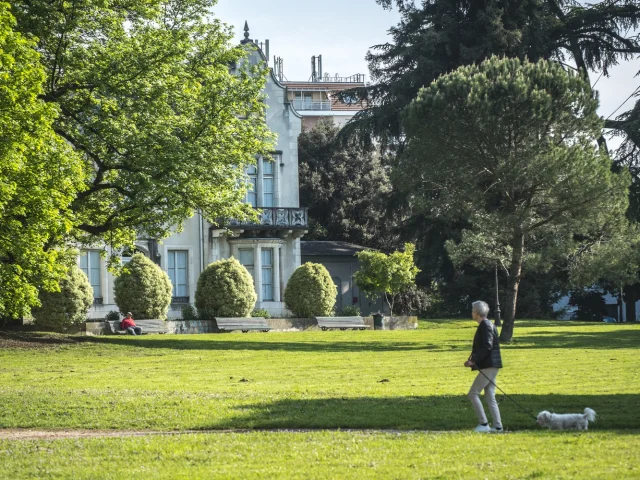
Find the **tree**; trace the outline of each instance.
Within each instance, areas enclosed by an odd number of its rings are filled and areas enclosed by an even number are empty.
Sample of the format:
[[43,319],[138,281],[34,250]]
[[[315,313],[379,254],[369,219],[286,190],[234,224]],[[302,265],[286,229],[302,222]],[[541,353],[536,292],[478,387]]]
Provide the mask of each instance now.
[[40,98],[61,112],[53,125],[56,133],[82,157],[89,173],[84,190],[73,196],[72,211],[79,219],[75,238],[83,242],[106,241],[113,247],[132,246],[137,234],[160,238],[169,234],[170,230],[200,209],[208,220],[244,217],[251,209],[242,202],[244,194],[243,167],[254,162],[257,154],[268,154],[273,139],[266,126],[261,91],[265,83],[267,68],[263,65],[250,66],[244,57],[252,46],[231,46],[231,30],[219,21],[207,17],[216,0],[132,0],[125,2],[97,2],[90,0],[18,0],[12,3],[20,32],[37,40],[46,79]]
[[87,314],[94,300],[92,287],[86,275],[79,269],[77,265],[73,264],[69,268],[66,276],[59,281],[59,292],[48,292],[41,290],[39,295],[41,306],[32,310],[36,325],[51,327],[63,330],[72,325],[76,325],[86,321]]
[[408,290],[415,285],[415,279],[419,270],[414,263],[415,245],[407,243],[403,252],[397,251],[388,255],[381,252],[368,250],[356,253],[361,267],[355,274],[354,278],[359,288],[369,296],[377,296],[382,292],[390,309],[390,313],[393,317],[394,302],[397,295]]
[[122,269],[121,273],[114,281],[115,302],[122,313],[131,312],[134,318],[143,319],[165,319],[172,299],[172,287],[170,279],[166,272],[144,255],[136,252]]
[[[557,61],[568,69],[578,69],[588,78],[589,72],[601,72],[606,75],[610,68],[622,60],[630,60],[640,53],[640,41],[634,32],[640,24],[640,2],[636,0],[606,0],[589,4],[556,0],[490,0],[482,2],[450,0],[424,0],[418,4],[412,0],[375,0],[385,8],[397,7],[402,17],[401,23],[390,29],[391,42],[373,47],[366,56],[373,81],[371,85],[354,91],[344,91],[344,95],[356,95],[367,102],[368,108],[358,113],[348,128],[364,135],[372,135],[392,141],[402,141],[401,112],[416,96],[420,88],[429,84],[439,76],[453,71],[460,66],[476,64],[493,55],[513,57],[533,61],[544,59]],[[638,102],[632,113],[623,113],[616,119],[607,120],[606,126],[631,140],[639,138],[637,123],[640,107]]]
[[600,243],[590,241],[629,228],[625,215],[630,177],[627,171],[613,172],[610,157],[596,147],[602,124],[596,113],[597,103],[588,84],[581,75],[565,72],[558,64],[541,60],[537,63],[493,57],[477,66],[462,67],[450,74],[444,75],[422,91],[406,111],[404,124],[407,134],[407,151],[396,174],[408,193],[431,216],[456,219],[465,218],[470,223],[458,245],[448,244],[454,260],[474,258],[478,264],[503,264],[509,275],[502,340],[509,342],[512,337],[519,285],[525,265],[528,269],[548,269],[554,259],[575,255],[577,260]]
[[339,129],[330,120],[319,122],[313,129],[302,132],[298,139],[299,155],[300,202],[309,208],[310,232],[304,238],[312,240],[339,240],[371,247],[382,247],[389,243],[394,223],[385,218],[385,200],[391,189],[389,178],[380,156],[373,147],[367,147],[352,140],[342,142],[339,138]]
[[29,308],[39,304],[38,290],[59,291],[58,281],[64,278],[67,270],[61,259],[64,255],[64,237],[76,223],[70,208],[70,204],[83,187],[84,172],[81,160],[53,133],[52,126],[56,117],[56,107],[40,100],[45,75],[33,42],[14,30],[15,22],[6,3],[0,3],[0,263],[0,318],[18,318],[29,313]]

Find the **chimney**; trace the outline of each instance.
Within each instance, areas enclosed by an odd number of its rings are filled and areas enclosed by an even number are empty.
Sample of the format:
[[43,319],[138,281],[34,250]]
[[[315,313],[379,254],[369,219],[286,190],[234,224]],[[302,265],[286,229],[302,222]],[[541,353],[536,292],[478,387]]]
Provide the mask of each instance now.
[[311,57],[312,72],[311,79],[312,82],[316,82],[317,81],[316,62],[316,57],[315,55]]
[[265,56],[267,60],[267,64],[268,63],[269,57],[269,41],[267,38],[265,41]]
[[323,76],[322,63],[322,55],[319,55],[318,58],[318,75],[319,81],[322,81]]

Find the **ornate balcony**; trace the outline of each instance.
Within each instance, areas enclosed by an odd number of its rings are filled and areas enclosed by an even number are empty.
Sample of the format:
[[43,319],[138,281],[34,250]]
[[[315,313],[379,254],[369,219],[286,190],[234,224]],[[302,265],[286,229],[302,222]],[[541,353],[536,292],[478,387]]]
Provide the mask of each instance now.
[[265,230],[269,229],[276,230],[304,230],[308,229],[308,208],[302,208],[264,207],[258,207],[259,215],[259,220],[256,222],[232,219],[226,222],[226,226],[230,228],[241,228],[247,230]]

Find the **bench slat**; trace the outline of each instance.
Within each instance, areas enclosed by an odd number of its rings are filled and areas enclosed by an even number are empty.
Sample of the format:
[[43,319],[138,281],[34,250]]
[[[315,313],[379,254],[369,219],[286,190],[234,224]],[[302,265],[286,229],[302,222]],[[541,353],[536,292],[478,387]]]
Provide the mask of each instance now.
[[261,317],[249,317],[245,318],[239,317],[221,317],[215,319],[218,329],[226,331],[240,330],[244,331],[255,330],[267,331],[272,329],[267,323],[265,318]]
[[335,328],[346,329],[350,328],[353,329],[361,329],[370,328],[370,326],[366,325],[363,318],[359,316],[355,316],[351,317],[316,317],[317,322],[319,327],[324,330],[331,328]]

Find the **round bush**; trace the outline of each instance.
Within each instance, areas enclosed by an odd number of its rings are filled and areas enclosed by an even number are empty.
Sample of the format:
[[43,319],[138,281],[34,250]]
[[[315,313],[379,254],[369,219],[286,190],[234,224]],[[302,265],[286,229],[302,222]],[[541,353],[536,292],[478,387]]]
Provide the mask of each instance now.
[[121,313],[131,312],[134,319],[165,319],[172,299],[172,286],[168,275],[157,265],[141,253],[137,253],[132,256],[130,261],[123,267],[122,272],[114,281],[115,301]]
[[233,258],[213,262],[202,272],[198,280],[195,296],[195,304],[198,311],[198,316],[202,319],[212,319],[216,317],[248,317],[255,306],[257,298],[252,277],[246,268]]
[[39,295],[41,306],[33,309],[32,314],[37,325],[63,330],[69,326],[81,323],[86,320],[89,309],[93,303],[93,290],[86,275],[74,264],[69,268],[66,277],[59,281],[60,292],[49,292],[41,291]]
[[337,288],[326,268],[322,264],[306,263],[295,270],[288,282],[285,290],[284,297],[286,307],[296,316],[304,318],[310,318],[316,316],[328,316],[332,315],[336,300]]

